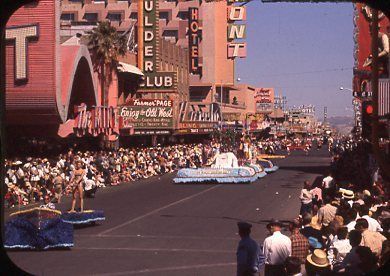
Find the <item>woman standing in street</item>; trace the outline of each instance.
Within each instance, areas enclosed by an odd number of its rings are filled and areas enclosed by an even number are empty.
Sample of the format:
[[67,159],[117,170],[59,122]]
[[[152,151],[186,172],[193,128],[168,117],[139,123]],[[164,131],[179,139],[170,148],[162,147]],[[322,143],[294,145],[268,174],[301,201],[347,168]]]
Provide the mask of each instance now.
[[70,211],[71,212],[75,212],[76,198],[76,193],[78,193],[80,201],[80,212],[83,212],[83,185],[85,173],[85,171],[82,167],[82,162],[83,161],[80,160],[76,161],[76,168],[75,168],[71,177],[70,182],[72,186],[72,207]]
[[301,203],[300,215],[302,216],[305,213],[311,213],[312,208],[312,204],[313,196],[311,192],[310,191],[311,186],[308,180],[304,181],[304,186],[302,190],[301,191],[300,197]]

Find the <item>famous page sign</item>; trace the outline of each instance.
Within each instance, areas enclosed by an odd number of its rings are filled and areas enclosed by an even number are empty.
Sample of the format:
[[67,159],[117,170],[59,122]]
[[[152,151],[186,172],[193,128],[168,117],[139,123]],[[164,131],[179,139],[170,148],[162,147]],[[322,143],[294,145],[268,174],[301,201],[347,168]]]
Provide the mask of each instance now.
[[132,127],[136,129],[164,129],[173,128],[173,101],[169,100],[147,99],[131,99],[125,106],[121,106],[119,110],[119,115],[122,121],[121,128]]

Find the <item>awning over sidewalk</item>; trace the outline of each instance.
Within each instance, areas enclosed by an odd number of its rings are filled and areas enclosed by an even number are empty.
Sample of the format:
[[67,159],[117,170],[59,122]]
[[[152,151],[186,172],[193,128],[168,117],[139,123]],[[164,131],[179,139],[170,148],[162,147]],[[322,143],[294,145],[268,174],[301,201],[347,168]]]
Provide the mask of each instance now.
[[121,62],[119,62],[119,64],[117,68],[119,72],[124,73],[128,73],[137,75],[142,76],[144,76],[143,72],[137,67],[133,65],[127,63]]

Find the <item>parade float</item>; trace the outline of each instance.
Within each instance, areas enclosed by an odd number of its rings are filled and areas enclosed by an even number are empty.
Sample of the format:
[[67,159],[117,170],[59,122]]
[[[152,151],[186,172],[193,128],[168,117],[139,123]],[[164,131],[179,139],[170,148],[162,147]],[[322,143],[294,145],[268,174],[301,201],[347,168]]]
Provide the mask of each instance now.
[[85,210],[82,212],[66,212],[61,215],[61,218],[64,222],[76,225],[82,225],[95,224],[96,222],[105,220],[104,212],[101,210]]
[[61,217],[61,212],[53,209],[37,207],[32,209],[17,212],[10,214],[10,218],[5,225],[5,236],[4,247],[7,249],[26,249],[45,250],[55,248],[69,248],[74,246],[73,241],[73,225],[62,220]]
[[67,212],[63,213],[60,211],[42,206],[26,210],[15,212],[10,214],[9,219],[5,225],[5,238],[4,247],[7,249],[29,249],[40,250],[69,248],[74,246],[73,237],[74,225],[86,225],[93,224],[98,221],[102,221],[106,219],[102,210],[86,210],[82,212]]
[[261,167],[263,167],[265,172],[267,173],[271,173],[276,171],[280,168],[279,167],[275,165],[269,160],[261,158],[257,158],[257,164],[261,165]]
[[250,183],[256,181],[257,179],[266,175],[265,171],[261,166],[254,164],[250,164],[239,167],[237,157],[231,152],[227,153],[223,153],[216,155],[213,163],[211,167],[195,168],[186,168],[178,170],[177,176],[172,180],[176,183]]

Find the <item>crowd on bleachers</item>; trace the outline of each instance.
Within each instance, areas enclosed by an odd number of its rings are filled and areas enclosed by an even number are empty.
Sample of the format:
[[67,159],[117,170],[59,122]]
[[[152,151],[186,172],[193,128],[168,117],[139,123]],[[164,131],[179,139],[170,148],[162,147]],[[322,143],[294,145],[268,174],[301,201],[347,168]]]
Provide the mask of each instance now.
[[[339,157],[332,162],[340,170],[351,168],[346,174],[340,177],[341,172],[334,169],[330,174],[324,175],[322,181],[312,183],[305,181],[299,197],[301,205],[299,216],[288,223],[273,219],[267,224],[268,237],[259,244],[250,238],[250,234],[252,225],[244,222],[238,223],[241,240],[237,250],[237,275],[257,275],[264,267],[264,275],[366,275],[370,273],[374,275],[387,275],[389,270],[390,248],[389,238],[390,232],[390,212],[388,184],[376,167],[374,173],[365,179],[368,183],[355,182],[354,172],[362,166],[370,166],[359,158],[366,158],[366,143],[349,139],[345,139],[337,145],[330,145],[329,149]],[[358,159],[352,162],[350,155]],[[341,165],[340,162],[349,162]]]

